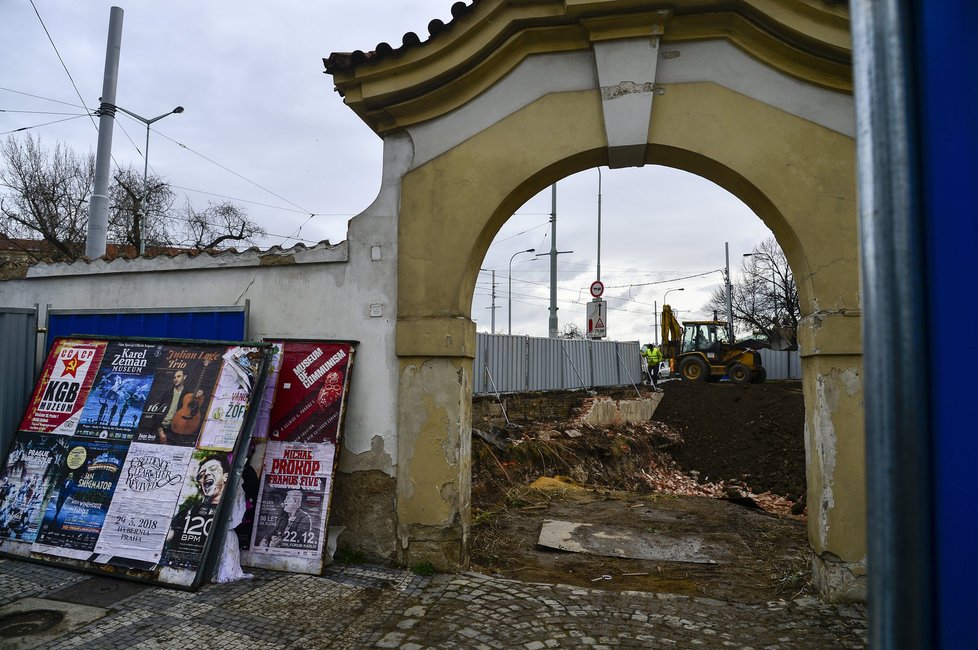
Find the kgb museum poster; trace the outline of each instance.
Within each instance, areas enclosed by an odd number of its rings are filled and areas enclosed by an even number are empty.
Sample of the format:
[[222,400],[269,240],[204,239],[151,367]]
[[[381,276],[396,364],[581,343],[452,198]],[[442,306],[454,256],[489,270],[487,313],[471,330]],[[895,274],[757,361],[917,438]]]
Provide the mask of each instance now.
[[[331,493],[355,347],[354,342],[280,341],[251,344],[67,337],[54,340],[0,475],[0,553],[191,589],[206,579],[226,534],[237,536],[245,565],[311,573],[322,573]],[[227,531],[233,497],[244,501],[245,515],[236,529]]]

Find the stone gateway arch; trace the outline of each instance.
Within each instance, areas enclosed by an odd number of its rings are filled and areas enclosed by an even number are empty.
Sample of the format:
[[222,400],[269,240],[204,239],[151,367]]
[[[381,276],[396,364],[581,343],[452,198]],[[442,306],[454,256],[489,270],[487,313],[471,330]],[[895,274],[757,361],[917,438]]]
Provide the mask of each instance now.
[[862,363],[855,165],[855,128],[848,12],[845,3],[820,0],[510,0],[476,0],[454,4],[450,22],[432,21],[426,41],[409,32],[398,48],[382,43],[369,52],[334,53],[324,62],[346,104],[385,141],[385,158],[381,194],[361,217],[385,224],[396,233],[396,359],[398,374],[396,457],[393,534],[399,559],[409,565],[429,560],[442,569],[465,566],[469,516],[471,389],[476,336],[470,309],[479,266],[499,227],[530,197],[565,176],[602,164],[614,168],[659,164],[686,170],[717,183],[744,201],[773,232],[787,256],[799,288],[803,323],[799,336],[803,360],[809,527],[815,577],[823,594],[834,599],[863,598],[866,546]]

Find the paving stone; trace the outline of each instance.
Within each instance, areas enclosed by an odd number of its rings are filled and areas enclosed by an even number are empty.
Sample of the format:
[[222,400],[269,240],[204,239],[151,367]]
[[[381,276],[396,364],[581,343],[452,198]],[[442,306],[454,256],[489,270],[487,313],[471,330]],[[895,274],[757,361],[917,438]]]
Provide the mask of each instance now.
[[[107,616],[39,647],[62,650],[72,648],[137,648],[141,650],[193,647],[243,648],[249,650],[316,647],[457,648],[578,648],[717,647],[778,649],[804,647],[865,648],[867,644],[866,608],[861,605],[835,605],[808,598],[755,605],[704,598],[637,592],[610,592],[573,587],[523,583],[472,573],[418,577],[408,571],[372,565],[333,565],[320,577],[254,570],[254,579],[221,585],[205,585],[197,593],[152,586],[110,607]],[[87,575],[8,558],[0,562],[0,604],[26,597],[43,597],[88,579]]]

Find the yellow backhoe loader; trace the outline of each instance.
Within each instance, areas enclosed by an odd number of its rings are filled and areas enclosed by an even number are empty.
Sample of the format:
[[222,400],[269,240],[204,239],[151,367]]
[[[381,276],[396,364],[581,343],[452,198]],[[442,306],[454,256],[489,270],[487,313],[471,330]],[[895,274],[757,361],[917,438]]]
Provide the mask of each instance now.
[[716,319],[704,321],[687,321],[681,324],[675,317],[669,305],[664,305],[661,314],[662,351],[664,359],[669,361],[672,374],[678,373],[683,381],[718,381],[725,376],[734,384],[763,383],[767,377],[758,352],[729,341],[727,323]]

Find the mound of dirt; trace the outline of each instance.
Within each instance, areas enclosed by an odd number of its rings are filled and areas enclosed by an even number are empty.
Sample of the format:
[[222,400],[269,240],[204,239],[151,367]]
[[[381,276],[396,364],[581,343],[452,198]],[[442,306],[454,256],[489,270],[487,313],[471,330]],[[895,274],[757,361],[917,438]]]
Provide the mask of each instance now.
[[804,406],[801,382],[795,381],[740,385],[712,383],[669,381],[661,383],[664,395],[653,416],[653,420],[664,423],[681,434],[684,443],[670,450],[672,456],[684,470],[698,472],[700,481],[728,480],[745,482],[756,492],[770,491],[796,501],[805,493]]
[[[810,550],[799,498],[805,491],[804,414],[800,382],[769,382],[760,385],[694,384],[670,381],[662,383],[663,394],[652,394],[649,388],[607,390],[598,395],[575,391],[507,395],[501,405],[489,396],[473,399],[472,484],[473,521],[470,554],[474,569],[519,580],[568,584],[612,590],[644,590],[717,597],[742,602],[764,602],[810,592]],[[604,525],[637,539],[664,534],[693,537],[708,545],[716,540],[733,541],[728,561],[710,564],[615,557],[584,552],[553,551],[536,543],[545,522],[555,520],[591,526]],[[587,416],[601,400],[614,402],[661,398],[651,420],[592,427]],[[543,488],[547,482],[568,485],[568,489]]]

